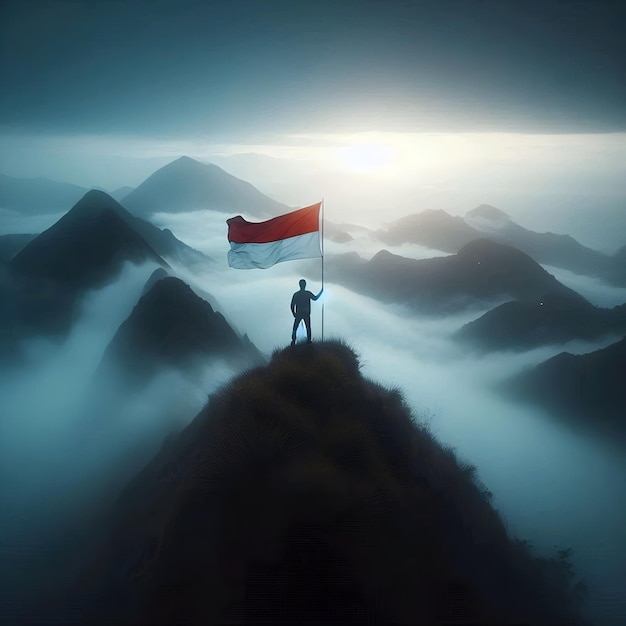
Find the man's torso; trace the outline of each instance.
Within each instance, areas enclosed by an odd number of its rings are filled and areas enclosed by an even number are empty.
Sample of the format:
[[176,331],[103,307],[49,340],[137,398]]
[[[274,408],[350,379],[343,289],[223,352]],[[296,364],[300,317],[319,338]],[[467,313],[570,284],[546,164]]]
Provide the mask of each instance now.
[[303,316],[310,315],[310,311],[311,307],[310,305],[311,299],[315,296],[309,291],[297,291],[293,296],[293,300],[297,316]]

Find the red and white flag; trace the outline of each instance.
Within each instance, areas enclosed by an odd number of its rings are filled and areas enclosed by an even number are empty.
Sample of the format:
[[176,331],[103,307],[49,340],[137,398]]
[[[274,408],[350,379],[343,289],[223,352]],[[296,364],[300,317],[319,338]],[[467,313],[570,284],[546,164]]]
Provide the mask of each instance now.
[[264,222],[252,223],[239,216],[227,220],[228,228],[228,238],[231,248],[228,254],[228,265],[236,269],[268,268],[277,263],[292,260],[322,257],[319,236],[320,227],[319,218],[321,202],[277,217]]

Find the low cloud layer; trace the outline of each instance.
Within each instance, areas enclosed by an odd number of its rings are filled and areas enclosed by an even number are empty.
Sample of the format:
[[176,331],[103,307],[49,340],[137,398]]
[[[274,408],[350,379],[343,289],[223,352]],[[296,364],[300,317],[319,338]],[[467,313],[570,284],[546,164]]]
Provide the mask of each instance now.
[[[417,419],[427,422],[441,442],[455,447],[462,458],[477,465],[480,478],[494,494],[494,505],[500,510],[512,533],[532,541],[540,553],[552,554],[556,546],[574,548],[573,562],[590,586],[590,609],[607,623],[618,623],[618,599],[626,573],[625,507],[621,496],[626,489],[626,461],[622,453],[588,433],[577,432],[540,410],[510,402],[495,392],[493,383],[565,350],[581,353],[609,344],[612,337],[596,343],[576,342],[519,353],[510,352],[481,357],[462,351],[451,338],[453,332],[479,314],[475,311],[447,317],[418,317],[401,306],[385,305],[335,284],[327,275],[324,296],[312,306],[313,338],[320,338],[323,304],[325,336],[345,339],[360,355],[364,373],[384,385],[401,388]],[[233,374],[231,367],[215,362],[192,378],[173,371],[162,372],[143,392],[117,406],[90,384],[103,350],[134,305],[153,266],[126,266],[114,283],[85,297],[78,320],[66,341],[59,345],[40,339],[24,346],[28,365],[3,372],[0,378],[0,484],[1,496],[0,531],[4,545],[16,545],[6,563],[19,563],[21,546],[32,545],[55,524],[63,530],[67,518],[80,519],[85,500],[96,485],[112,497],[117,485],[159,445],[168,431],[182,427],[192,419],[214,389]],[[280,264],[268,270],[235,271],[227,267],[226,216],[202,212],[155,217],[160,226],[171,228],[178,237],[215,258],[216,262],[196,271],[174,269],[200,293],[204,291],[215,297],[217,309],[266,354],[289,343],[292,321],[288,303],[303,274],[314,293],[321,287],[321,263],[316,260]],[[624,290],[610,289],[590,279],[552,272],[600,306],[619,302]],[[376,251],[378,244],[366,235],[347,245],[367,258]],[[430,254],[415,246],[391,250],[417,259]],[[344,245],[330,244],[327,252],[344,250]]]
[[[626,522],[626,508],[619,498],[626,486],[626,463],[623,453],[588,432],[577,432],[541,410],[508,401],[494,390],[494,383],[565,350],[582,354],[610,344],[618,337],[607,337],[598,342],[575,341],[520,353],[508,352],[481,357],[462,351],[450,337],[453,332],[480,313],[472,312],[444,318],[421,318],[399,306],[385,305],[333,283],[329,275],[321,302],[314,303],[312,318],[314,336],[320,338],[322,302],[326,337],[346,339],[361,356],[364,373],[382,384],[402,389],[417,418],[427,421],[441,442],[455,447],[463,458],[477,465],[480,477],[494,494],[494,504],[501,512],[512,533],[531,540],[540,552],[553,553],[557,546],[574,548],[573,561],[590,585],[589,607],[608,624],[617,622],[619,593],[626,574],[626,542],[620,530]],[[188,275],[188,279],[214,294],[228,316],[265,352],[287,345],[291,328],[290,300],[302,272],[314,277],[318,261],[285,264],[266,270],[237,271],[222,265],[204,273]],[[566,284],[579,288],[595,304],[606,306],[624,302],[622,289],[612,289],[589,278],[563,273]],[[226,252],[224,232],[209,233],[206,242],[215,251],[216,242]],[[191,231],[194,218],[190,215],[170,221]],[[211,232],[205,217],[198,215],[195,232]],[[308,287],[315,292],[320,288],[320,281],[310,277]],[[375,244],[360,242],[362,254]]]

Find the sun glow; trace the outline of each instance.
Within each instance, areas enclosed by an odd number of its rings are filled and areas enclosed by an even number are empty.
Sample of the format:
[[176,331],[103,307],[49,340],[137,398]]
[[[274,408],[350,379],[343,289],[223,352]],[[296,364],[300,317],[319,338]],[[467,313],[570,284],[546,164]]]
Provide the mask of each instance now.
[[351,170],[358,172],[367,173],[382,172],[389,169],[393,163],[393,152],[390,146],[383,144],[369,144],[357,144],[345,147],[339,148],[336,153],[336,158],[341,165]]

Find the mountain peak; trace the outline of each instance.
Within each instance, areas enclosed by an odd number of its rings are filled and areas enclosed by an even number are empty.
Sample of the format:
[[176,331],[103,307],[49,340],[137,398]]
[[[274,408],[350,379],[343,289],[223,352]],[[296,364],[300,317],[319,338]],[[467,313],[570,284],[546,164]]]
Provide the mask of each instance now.
[[175,213],[202,210],[213,210],[230,214],[244,213],[259,217],[287,212],[289,207],[273,200],[248,183],[233,176],[214,164],[202,163],[187,156],[182,156],[160,168],[124,198],[124,204],[134,215],[145,215],[156,212]]
[[136,262],[150,260],[162,265],[167,264],[126,221],[122,215],[127,212],[107,193],[95,189],[87,192],[60,220],[29,243],[15,256],[11,263],[18,272],[36,277],[50,279],[61,285],[70,286],[74,289],[81,289],[98,284],[108,277],[127,259]]
[[500,221],[510,221],[510,216],[503,211],[491,205],[486,204],[482,204],[467,213],[466,216],[470,218],[475,217],[479,217],[484,219]]
[[111,372],[117,371],[131,385],[143,385],[160,368],[165,366],[185,368],[193,364],[195,358],[217,357],[248,360],[259,355],[255,347],[243,341],[219,312],[215,311],[209,303],[198,296],[189,285],[178,278],[165,275],[157,270],[149,279],[149,285],[128,318],[122,323],[103,356],[102,367]]
[[118,212],[118,209],[123,209],[116,200],[107,193],[101,190],[95,189],[91,189],[85,193],[81,199],[74,205],[66,215],[76,215],[89,213],[93,214],[106,209],[112,209]]
[[[522,544],[510,539],[499,515],[489,502],[489,493],[455,457],[414,421],[401,394],[370,381],[361,374],[357,355],[341,343],[329,342],[294,346],[274,353],[269,364],[244,373],[216,392],[191,424],[168,440],[154,458],[122,491],[104,528],[101,546],[76,585],[72,607],[86,604],[79,621],[115,623],[179,623],[184,615],[186,623],[355,623],[450,623],[578,623],[574,599],[564,577],[554,580]],[[205,581],[225,581],[219,586]]]

